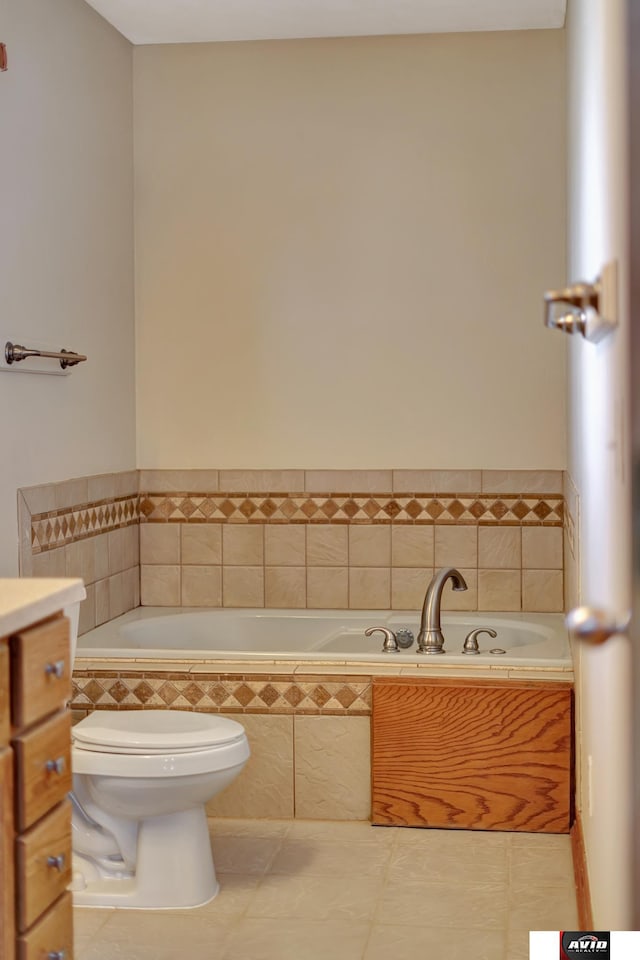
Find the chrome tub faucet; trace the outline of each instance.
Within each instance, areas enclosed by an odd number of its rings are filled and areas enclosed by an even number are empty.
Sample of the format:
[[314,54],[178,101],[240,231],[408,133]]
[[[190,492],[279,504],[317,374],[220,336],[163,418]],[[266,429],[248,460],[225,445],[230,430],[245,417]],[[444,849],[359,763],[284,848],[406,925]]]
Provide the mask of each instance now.
[[450,579],[452,583],[453,590],[457,592],[467,590],[467,585],[462,575],[455,567],[445,567],[435,573],[427,588],[422,609],[420,629],[417,639],[418,652],[422,654],[444,654],[444,638],[441,627],[441,600],[445,584]]

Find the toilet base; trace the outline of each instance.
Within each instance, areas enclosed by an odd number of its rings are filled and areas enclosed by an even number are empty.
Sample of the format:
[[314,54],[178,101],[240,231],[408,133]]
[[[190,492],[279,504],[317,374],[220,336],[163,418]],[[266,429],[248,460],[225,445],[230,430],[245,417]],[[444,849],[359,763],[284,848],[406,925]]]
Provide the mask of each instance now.
[[131,874],[117,869],[110,873],[90,858],[79,855],[74,857],[74,881],[71,886],[74,905],[81,906],[150,909],[175,909],[201,906],[215,897],[219,888],[215,874],[205,811],[203,805],[183,812],[144,819],[139,823],[135,872]]

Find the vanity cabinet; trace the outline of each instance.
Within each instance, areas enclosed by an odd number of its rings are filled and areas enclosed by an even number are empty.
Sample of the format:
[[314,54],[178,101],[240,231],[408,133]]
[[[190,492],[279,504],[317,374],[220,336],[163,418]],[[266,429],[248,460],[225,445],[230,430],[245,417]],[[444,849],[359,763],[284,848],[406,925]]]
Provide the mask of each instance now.
[[71,878],[71,811],[67,794],[71,788],[70,713],[66,708],[71,692],[71,676],[69,622],[60,612],[0,638],[0,815],[2,827],[0,842],[0,960],[72,960],[73,948],[71,894],[66,891]]
[[569,833],[572,820],[573,770],[573,692],[571,683],[506,680],[375,678],[373,684],[372,737],[372,819],[374,824],[444,828]]

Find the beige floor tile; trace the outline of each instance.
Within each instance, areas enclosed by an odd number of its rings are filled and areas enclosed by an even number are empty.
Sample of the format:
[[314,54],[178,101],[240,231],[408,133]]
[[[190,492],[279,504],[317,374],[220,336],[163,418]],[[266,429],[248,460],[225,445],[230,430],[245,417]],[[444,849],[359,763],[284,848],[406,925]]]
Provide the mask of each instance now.
[[368,935],[369,925],[365,923],[292,920],[284,921],[280,919],[245,919],[234,927],[220,956],[220,960],[303,960],[325,960],[329,957],[333,960],[361,960]]
[[213,857],[217,873],[262,875],[270,866],[282,843],[280,837],[270,838],[226,836],[214,836],[212,840]]
[[254,918],[283,918],[305,920],[330,920],[369,921],[373,914],[383,882],[377,878],[361,877],[355,884],[352,877],[325,877],[302,875],[271,875],[263,879],[247,911],[247,916]]
[[270,872],[276,874],[305,874],[309,876],[342,877],[380,877],[387,867],[391,851],[389,847],[365,843],[341,843],[307,840],[285,840],[270,866]]
[[440,960],[516,960],[512,956],[506,953],[504,944],[505,934],[500,930],[457,929],[451,928],[424,928],[393,925],[379,925],[373,927],[363,960],[419,960],[419,958],[431,958]]
[[569,836],[537,835],[527,835],[521,840],[514,837],[510,851],[511,867],[510,877],[512,883],[556,884],[573,883],[574,879],[573,863]]
[[456,928],[464,921],[465,928],[495,929],[504,930],[507,924],[507,889],[505,884],[473,884],[472,893],[458,881],[454,883],[437,883],[420,880],[408,880],[403,883],[389,881],[385,887],[375,915],[376,922],[380,924],[405,924],[413,926]]
[[100,929],[113,914],[115,912],[111,909],[93,908],[76,908],[73,912],[74,936],[74,951],[77,955],[83,950],[88,947],[95,937]]
[[375,827],[368,821],[302,820],[293,820],[287,836],[291,840],[310,840],[334,843],[338,842],[353,843],[373,843],[383,846],[390,846],[395,842],[399,832],[398,828]]
[[189,956],[189,960],[211,960],[212,956],[219,955],[226,943],[230,924],[221,922],[214,924],[205,920],[199,920],[194,914],[174,916],[156,911],[119,910],[100,928],[99,935],[77,956],[77,960],[173,960],[177,957]]
[[519,930],[510,930],[507,935],[507,952],[506,954],[507,960],[529,960],[529,931]]
[[247,819],[212,817],[209,820],[209,828],[211,836],[260,837],[282,837],[290,833],[292,820]]
[[561,886],[552,886],[542,881],[538,884],[520,884],[509,886],[509,930],[550,930],[577,929],[578,919],[575,891],[567,885]]
[[389,880],[396,883],[411,880],[450,882],[457,881],[468,884],[506,884],[508,880],[507,846],[469,844],[469,848],[465,850],[458,844],[447,845],[437,841],[431,847],[424,845],[420,847],[422,855],[416,857],[416,849],[407,844],[397,846],[393,852],[389,868]]
[[171,916],[188,916],[213,923],[226,922],[239,918],[244,915],[255,894],[261,879],[259,875],[228,874],[217,871],[217,877],[220,887],[219,891],[216,897],[204,906],[193,909],[171,911]]

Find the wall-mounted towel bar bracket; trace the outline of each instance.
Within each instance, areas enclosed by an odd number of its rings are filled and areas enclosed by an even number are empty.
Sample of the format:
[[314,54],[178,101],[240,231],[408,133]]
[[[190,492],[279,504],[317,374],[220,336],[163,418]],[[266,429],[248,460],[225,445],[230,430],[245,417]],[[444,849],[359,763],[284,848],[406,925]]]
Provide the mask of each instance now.
[[10,365],[17,362],[32,358],[40,358],[55,359],[59,361],[60,366],[63,370],[76,365],[81,362],[88,360],[86,356],[63,348],[57,352],[53,352],[42,350],[29,348],[7,341],[5,345],[5,362]]
[[572,335],[578,333],[591,342],[598,342],[615,329],[618,324],[617,291],[617,270],[615,262],[610,262],[603,268],[600,276],[592,283],[577,283],[564,289],[547,291],[544,296],[545,309],[544,320],[546,326]]

